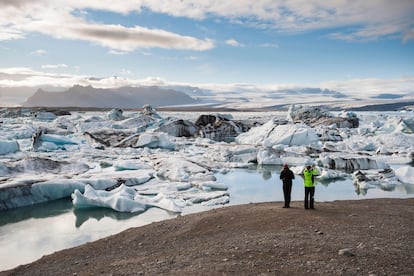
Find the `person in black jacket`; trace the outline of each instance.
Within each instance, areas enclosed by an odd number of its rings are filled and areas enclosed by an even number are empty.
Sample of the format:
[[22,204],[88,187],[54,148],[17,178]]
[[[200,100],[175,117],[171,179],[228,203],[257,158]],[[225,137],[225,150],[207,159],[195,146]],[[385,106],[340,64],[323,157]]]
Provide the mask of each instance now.
[[280,179],[282,180],[283,184],[284,201],[284,205],[283,208],[288,208],[290,207],[291,195],[292,185],[292,181],[295,177],[294,174],[289,168],[287,164],[286,163],[283,167],[283,169],[280,174]]

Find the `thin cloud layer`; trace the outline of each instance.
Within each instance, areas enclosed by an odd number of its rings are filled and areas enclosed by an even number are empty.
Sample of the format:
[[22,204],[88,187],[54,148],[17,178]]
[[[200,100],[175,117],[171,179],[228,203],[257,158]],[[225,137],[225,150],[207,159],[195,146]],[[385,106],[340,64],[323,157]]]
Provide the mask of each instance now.
[[[22,39],[30,33],[35,32],[62,39],[83,40],[115,50],[128,52],[140,48],[149,48],[156,47],[170,49],[193,50],[200,51],[212,49],[215,45],[212,39],[199,38],[157,29],[152,29],[141,26],[130,27],[119,25],[112,25],[94,22],[88,18],[88,12],[95,11],[104,11],[126,15],[133,13],[139,14],[144,9],[157,13],[177,17],[184,17],[200,21],[210,17],[222,19],[259,28],[270,28],[284,32],[303,32],[317,30],[326,30],[331,31],[330,37],[345,40],[370,40],[388,37],[399,37],[402,41],[414,40],[414,0],[378,0],[374,1],[358,0],[338,0],[334,1],[316,0],[264,0],[260,1],[250,0],[227,1],[171,0],[125,0],[121,1],[97,0],[82,1],[78,0],[34,0],[30,1],[20,0],[2,0],[0,4],[0,40]],[[340,27],[342,31],[332,31]]]
[[318,87],[324,89],[328,89],[340,92],[350,96],[368,97],[377,95],[383,93],[391,93],[408,95],[414,96],[414,76],[395,79],[377,79],[373,78],[361,79],[352,79],[344,81],[328,81],[317,84],[302,85],[292,84],[277,84],[263,85],[234,83],[230,84],[170,82],[158,77],[150,77],[143,79],[130,79],[123,77],[116,77],[100,78],[91,76],[49,73],[42,72],[23,67],[16,68],[0,68],[0,87],[38,87],[45,86],[70,87],[76,84],[87,86],[91,85],[97,88],[112,88],[124,86],[150,86],[154,85],[161,86],[169,86],[173,85],[197,87],[213,90],[218,93],[225,92],[249,93],[259,91],[263,92],[290,89],[312,87]]

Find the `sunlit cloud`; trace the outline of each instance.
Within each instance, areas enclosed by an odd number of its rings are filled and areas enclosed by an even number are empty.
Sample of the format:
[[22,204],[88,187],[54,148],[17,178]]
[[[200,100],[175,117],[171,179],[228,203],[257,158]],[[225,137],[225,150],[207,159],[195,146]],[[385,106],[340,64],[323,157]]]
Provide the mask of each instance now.
[[229,39],[225,41],[226,44],[231,46],[238,47],[242,47],[246,46],[242,43],[241,43],[234,39]]

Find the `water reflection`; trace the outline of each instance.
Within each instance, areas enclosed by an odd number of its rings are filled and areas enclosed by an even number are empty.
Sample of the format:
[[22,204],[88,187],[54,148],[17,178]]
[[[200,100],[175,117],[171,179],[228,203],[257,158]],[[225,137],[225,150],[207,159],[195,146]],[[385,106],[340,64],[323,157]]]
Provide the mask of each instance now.
[[125,213],[117,212],[113,210],[105,208],[99,208],[98,207],[94,208],[74,209],[74,213],[76,218],[75,223],[75,227],[77,228],[81,227],[84,223],[90,219],[94,219],[97,221],[99,221],[104,218],[110,218],[117,221],[125,220],[137,215],[140,213]]
[[[255,168],[245,169],[236,169],[224,175],[220,174],[216,176],[219,182],[225,183],[229,186],[230,200],[230,204],[240,204],[252,202],[260,202],[283,201],[282,183],[279,178],[281,166],[259,166]],[[362,189],[354,185],[351,176],[346,178],[330,180],[318,181],[316,186],[315,201],[349,200],[375,198],[394,197],[401,198],[414,197],[414,185],[406,184],[397,185],[392,187],[373,187],[369,189]],[[292,201],[302,201],[304,196],[303,177],[296,175],[292,188]]]
[[68,212],[73,209],[73,205],[69,197],[64,199],[57,200],[49,202],[37,204],[32,206],[27,206],[9,210],[5,211],[4,210],[0,211],[0,226],[10,223],[18,222],[24,220],[35,218],[44,218],[57,216]]

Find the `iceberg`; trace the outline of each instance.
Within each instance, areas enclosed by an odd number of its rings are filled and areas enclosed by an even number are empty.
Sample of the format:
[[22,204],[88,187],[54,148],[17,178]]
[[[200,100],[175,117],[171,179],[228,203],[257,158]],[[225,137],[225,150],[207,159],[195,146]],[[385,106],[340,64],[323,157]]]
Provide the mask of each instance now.
[[86,185],[85,188],[84,193],[77,189],[71,194],[73,205],[74,203],[75,208],[83,208],[100,207],[109,208],[121,212],[131,212],[129,213],[143,212],[151,207],[157,207],[168,211],[180,213],[182,208],[174,199],[167,198],[164,194],[159,194],[154,197],[146,197],[141,195],[133,188],[122,184],[122,185],[112,191],[96,190],[90,185]]
[[395,170],[395,173],[398,178],[401,182],[414,185],[414,168],[410,166],[404,166]]
[[319,142],[319,138],[316,133],[314,129],[311,128],[304,124],[295,124],[277,125],[274,120],[270,120],[270,121],[261,126],[252,128],[247,132],[243,133],[236,137],[236,141],[241,144],[246,144],[259,145],[267,147],[271,147],[274,145],[283,144],[281,145],[291,146],[308,145],[315,144]]

